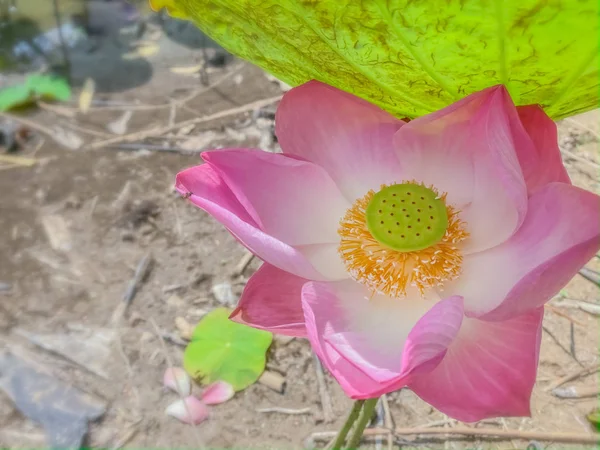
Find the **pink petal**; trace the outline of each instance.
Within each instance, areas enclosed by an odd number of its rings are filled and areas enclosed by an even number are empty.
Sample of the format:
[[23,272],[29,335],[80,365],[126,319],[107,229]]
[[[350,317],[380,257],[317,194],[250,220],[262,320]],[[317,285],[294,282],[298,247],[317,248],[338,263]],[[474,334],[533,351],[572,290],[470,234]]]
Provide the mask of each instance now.
[[534,146],[517,146],[517,153],[527,186],[530,193],[550,182],[561,182],[570,184],[570,179],[563,164],[558,144],[557,129],[556,125],[544,112],[541,107],[534,105],[516,107],[522,125],[532,140]]
[[311,81],[286,92],[278,108],[276,118],[276,133],[284,153],[299,156],[325,168],[342,191],[350,201],[365,195],[369,189],[378,189],[382,183],[391,183],[399,181],[399,164],[393,150],[392,142],[394,134],[404,123],[377,107],[359,98],[317,81]]
[[543,307],[504,322],[487,322],[474,319],[465,319],[457,337],[449,347],[443,361],[431,372],[417,377],[408,385],[417,395],[440,411],[458,420],[470,422],[492,417],[526,416],[530,414],[529,404],[531,392],[535,382],[539,353]]
[[[190,168],[179,173],[176,180],[176,189],[193,203],[207,212],[220,222],[245,246],[252,252],[267,262],[281,269],[307,279],[320,280],[334,279],[318,271],[310,262],[311,254],[307,257],[301,251],[262,231],[259,226],[238,200],[217,171],[207,164]],[[323,244],[325,248],[323,252],[334,253],[335,244]],[[324,272],[329,268],[325,265],[319,264]],[[334,275],[340,275],[339,268],[332,268],[337,271]]]
[[198,424],[206,420],[209,414],[208,409],[202,401],[193,396],[188,396],[183,399],[178,400],[170,404],[165,411],[166,414],[173,417],[186,424]]
[[244,289],[238,306],[229,317],[233,320],[260,329],[291,336],[306,337],[306,331],[301,301],[301,293],[302,287],[308,280],[296,276],[265,263],[258,270],[249,280]]
[[492,249],[466,257],[463,266],[463,273],[458,282],[446,290],[465,297],[465,308],[471,316],[483,316],[490,320],[502,320],[519,315],[527,311],[541,306],[557,293],[600,248],[600,197],[571,185],[560,183],[550,183],[539,189],[530,197],[527,217],[521,228],[509,241]]
[[412,375],[433,369],[440,359],[459,327],[462,319],[462,299],[455,297],[435,304],[435,300],[419,298],[395,299],[378,295],[373,296],[361,285],[353,281],[330,283],[306,283],[301,292],[308,336],[314,350],[348,395],[354,398],[368,398],[401,388]]
[[322,168],[312,163],[283,155],[256,150],[222,150],[203,153],[202,157],[221,177],[262,231],[289,245],[306,245],[322,243],[336,243],[340,240],[337,231],[340,219],[350,206],[329,176]]
[[189,376],[183,368],[175,367],[171,367],[166,369],[163,378],[163,382],[164,386],[183,396],[189,395],[191,391],[191,380]]
[[495,246],[508,238],[517,230],[525,215],[527,204],[527,191],[517,156],[516,148],[533,145],[529,137],[519,125],[514,106],[505,87],[497,86],[469,96],[435,113],[413,120],[399,130],[395,137],[395,143],[404,179],[412,179],[435,186],[439,191],[448,193],[448,202],[461,210],[461,218],[466,222],[470,237],[465,246],[467,252],[478,251]]
[[235,393],[232,385],[227,382],[223,381],[217,381],[207,386],[202,393],[202,401],[207,405],[214,405],[223,403],[227,401],[233,397]]

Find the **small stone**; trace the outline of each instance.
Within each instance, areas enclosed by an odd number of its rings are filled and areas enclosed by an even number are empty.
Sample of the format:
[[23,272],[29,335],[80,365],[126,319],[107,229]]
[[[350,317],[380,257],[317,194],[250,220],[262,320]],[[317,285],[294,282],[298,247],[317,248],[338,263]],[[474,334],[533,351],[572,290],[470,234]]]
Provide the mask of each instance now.
[[154,334],[148,331],[144,331],[141,335],[140,338],[140,342],[145,343],[152,341],[154,338]]
[[140,233],[145,236],[150,234],[154,232],[155,228],[152,225],[148,224],[143,224],[140,228]]
[[177,295],[173,293],[166,301],[167,305],[170,307],[179,309],[179,308],[183,307],[185,303],[183,299]]
[[211,291],[216,300],[220,303],[227,306],[232,306],[237,303],[237,298],[234,294],[230,283],[225,282],[219,284],[213,285]]
[[200,286],[201,284],[210,279],[211,275],[207,273],[198,273],[200,274],[195,274],[189,284],[190,286],[195,288]]
[[194,326],[189,323],[185,318],[179,316],[175,318],[175,325],[181,337],[186,340],[191,340],[192,334],[193,336]]
[[69,209],[80,209],[82,204],[82,200],[72,193],[65,201],[64,206]]
[[208,310],[201,308],[193,308],[188,311],[188,316],[191,316],[197,319],[201,318],[209,312]]
[[128,322],[131,327],[134,327],[144,320],[142,316],[138,313],[134,311],[133,311],[130,316]]
[[236,85],[240,85],[242,83],[243,79],[243,75],[241,74],[237,74],[233,79],[233,81]]
[[123,230],[121,233],[121,240],[127,242],[132,242],[135,240],[135,236],[131,231],[127,230]]

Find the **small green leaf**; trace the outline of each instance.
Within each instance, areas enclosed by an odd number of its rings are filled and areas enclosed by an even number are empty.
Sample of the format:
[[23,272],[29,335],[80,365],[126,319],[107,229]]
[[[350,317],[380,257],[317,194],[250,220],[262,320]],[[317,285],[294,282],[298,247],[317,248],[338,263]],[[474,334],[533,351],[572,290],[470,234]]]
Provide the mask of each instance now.
[[21,84],[8,87],[0,90],[0,111],[7,111],[19,107],[24,106],[32,102],[29,88],[25,84]]
[[71,95],[71,90],[68,83],[64,79],[49,75],[34,74],[28,77],[26,84],[31,91],[37,96],[44,99],[51,100],[68,101]]
[[311,79],[316,79],[355,94],[378,105],[399,117],[415,118],[439,109],[467,95],[493,85],[504,83],[517,105],[540,104],[554,120],[597,108],[599,88],[598,27],[599,0],[449,0],[445,1],[373,0],[151,0],[156,8],[163,7],[180,17],[185,16],[193,21],[210,37],[231,52],[258,65],[290,85],[299,85]]
[[236,391],[242,390],[256,381],[263,371],[266,363],[266,352],[272,342],[272,334],[266,331],[255,329],[229,320],[230,311],[225,308],[217,308],[203,318],[194,331],[191,340],[184,353],[184,368],[193,378],[205,384],[220,380],[230,383]]

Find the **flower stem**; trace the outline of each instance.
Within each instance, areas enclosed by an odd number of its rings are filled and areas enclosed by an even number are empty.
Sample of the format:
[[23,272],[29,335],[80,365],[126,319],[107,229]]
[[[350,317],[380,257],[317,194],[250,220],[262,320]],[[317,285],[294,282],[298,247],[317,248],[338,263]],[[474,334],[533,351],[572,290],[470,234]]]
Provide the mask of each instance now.
[[352,449],[358,448],[361,439],[363,434],[364,430],[370,421],[372,417],[375,408],[379,398],[372,398],[364,401],[364,405],[361,412],[358,420],[349,441],[347,448]]
[[332,450],[339,450],[343,447],[346,437],[352,426],[357,419],[362,408],[365,400],[356,400],[349,414],[347,419],[342,428],[339,432],[332,447],[331,446]]

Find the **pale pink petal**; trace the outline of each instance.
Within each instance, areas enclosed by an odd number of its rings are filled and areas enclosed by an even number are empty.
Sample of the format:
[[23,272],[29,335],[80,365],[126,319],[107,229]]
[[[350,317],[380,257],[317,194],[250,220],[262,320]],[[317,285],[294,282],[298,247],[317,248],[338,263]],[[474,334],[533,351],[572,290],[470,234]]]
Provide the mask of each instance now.
[[381,184],[399,182],[399,164],[393,150],[393,135],[404,123],[377,107],[357,97],[317,81],[311,81],[287,92],[278,108],[276,118],[276,133],[284,153],[299,156],[325,168],[346,196],[351,201],[366,194],[369,189],[379,189]]
[[372,296],[364,286],[350,280],[336,283],[306,283],[302,291],[302,299],[308,336],[314,350],[348,395],[354,398],[368,398],[401,388],[412,375],[430,370],[439,362],[447,346],[452,340],[462,321],[462,299],[455,297],[436,303],[434,299],[424,299],[417,296],[401,299],[394,299],[380,295]]
[[[265,261],[279,268],[304,278],[315,280],[321,280],[338,279],[320,272],[312,265],[310,260],[311,256],[305,256],[301,251],[262,231],[259,226],[238,200],[221,176],[209,164],[205,164],[187,169],[179,173],[176,180],[176,189],[193,203],[207,212],[220,222],[245,246],[252,252]],[[319,262],[320,266],[324,272],[328,268]],[[313,250],[311,255],[320,253]],[[331,248],[331,244],[325,244],[327,248]]]
[[223,403],[227,401],[233,397],[235,393],[233,386],[229,383],[224,381],[217,381],[207,386],[203,391],[201,397],[203,402],[207,405],[214,405]]
[[504,322],[489,322],[465,318],[457,337],[449,347],[445,356],[439,365],[431,372],[414,378],[409,386],[417,395],[440,411],[458,420],[470,422],[492,417],[526,416],[530,414],[529,402],[532,389],[535,382],[539,353],[543,307]]
[[413,120],[401,128],[395,136],[395,143],[404,178],[417,180],[448,194],[448,203],[459,209],[461,218],[465,221],[470,237],[464,244],[464,251],[468,253],[490,248],[506,240],[517,230],[525,216],[527,204],[527,191],[517,156],[516,148],[534,146],[518,121],[514,106],[505,88],[498,86],[481,91],[435,113]]
[[198,424],[206,420],[209,414],[208,408],[206,406],[201,400],[193,396],[188,396],[183,399],[178,400],[170,404],[165,411],[166,414],[173,417],[186,424]]
[[312,163],[283,155],[257,150],[237,149],[206,152],[202,154],[203,159],[218,173],[242,205],[262,231],[289,245],[304,245],[339,242],[338,228],[340,219],[351,205],[344,197],[324,169]]
[[191,391],[191,380],[189,376],[183,368],[175,367],[171,367],[166,369],[163,377],[163,385],[168,388],[178,393],[183,396],[189,395]]
[[238,305],[229,318],[237,322],[246,324],[252,327],[290,336],[305,337],[306,333],[304,322],[304,315],[301,302],[301,293],[302,287],[308,280],[296,276],[265,263],[251,277],[245,287]]
[[307,258],[318,272],[324,275],[330,280],[340,280],[349,278],[348,271],[339,254],[339,243],[333,244],[319,244],[295,246],[298,251]]
[[561,182],[570,184],[570,180],[562,161],[561,155],[558,145],[557,129],[556,125],[545,113],[540,106],[533,105],[516,107],[522,125],[532,140],[534,146],[517,146],[517,153],[527,186],[530,193],[550,182]]
[[541,306],[557,293],[600,248],[600,197],[571,185],[560,183],[550,183],[539,189],[530,197],[527,216],[522,226],[510,240],[492,249],[465,257],[462,274],[456,282],[446,287],[446,291],[463,296],[467,313],[473,316],[480,316],[487,313],[486,319],[501,320],[516,316]]

